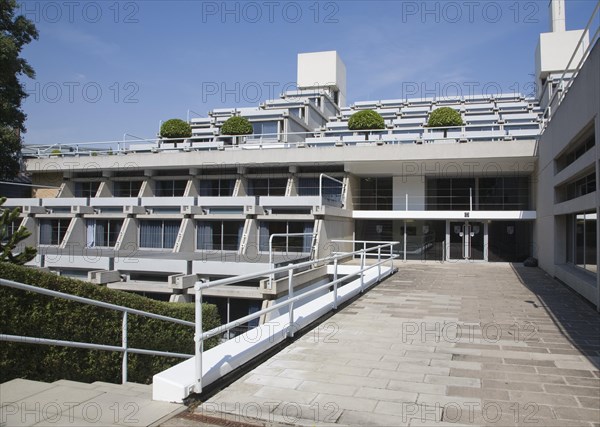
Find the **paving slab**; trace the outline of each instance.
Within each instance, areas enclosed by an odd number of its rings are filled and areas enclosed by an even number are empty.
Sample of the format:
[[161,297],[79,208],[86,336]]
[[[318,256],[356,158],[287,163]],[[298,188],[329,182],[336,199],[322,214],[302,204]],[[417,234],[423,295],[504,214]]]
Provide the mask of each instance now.
[[406,264],[400,264],[398,273],[370,290],[326,321],[327,327],[318,326],[212,397],[196,409],[197,413],[224,405],[229,416],[249,415],[243,408],[253,404],[262,410],[242,419],[244,423],[252,425],[436,425],[546,425],[550,426],[597,425],[600,419],[600,316],[593,308],[571,291],[538,269],[503,263]]

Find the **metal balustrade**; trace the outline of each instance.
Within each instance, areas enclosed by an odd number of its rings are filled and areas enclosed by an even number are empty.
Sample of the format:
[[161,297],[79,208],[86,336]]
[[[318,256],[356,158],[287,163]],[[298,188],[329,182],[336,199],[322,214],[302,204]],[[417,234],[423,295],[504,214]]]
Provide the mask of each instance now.
[[[364,242],[363,249],[347,252],[335,252],[330,256],[320,259],[297,263],[260,272],[247,274],[208,282],[197,282],[195,286],[196,319],[195,346],[195,359],[194,370],[195,378],[194,393],[201,393],[203,380],[202,369],[203,343],[206,339],[223,334],[234,328],[258,318],[268,313],[287,307],[289,314],[289,323],[287,327],[287,335],[292,338],[294,334],[294,303],[323,291],[333,287],[332,293],[331,309],[337,309],[339,303],[338,292],[338,287],[350,277],[360,277],[360,291],[364,292],[365,282],[365,272],[377,267],[377,281],[381,281],[382,275],[381,265],[389,263],[391,273],[394,268],[393,260],[398,257],[393,252],[392,247],[400,242],[385,242],[373,247],[367,247],[371,242]],[[205,332],[203,331],[202,304],[202,294],[203,290],[225,285],[229,285],[263,277],[269,277],[278,273],[288,273],[288,298],[285,300],[226,324]],[[300,269],[332,264],[333,262],[333,280],[312,289],[300,295],[294,296],[293,281],[294,272]],[[360,268],[338,279],[338,268],[340,260],[349,258],[360,255],[361,261]],[[377,261],[368,266],[365,261],[368,252],[376,253]],[[335,240],[331,243],[354,244],[354,240]]]
[[0,341],[58,346],[89,349],[107,351],[114,351],[123,353],[122,368],[122,383],[126,384],[128,375],[128,353],[168,357],[185,358],[191,358],[193,355],[171,352],[136,348],[128,346],[128,314],[136,315],[188,326],[195,326],[195,322],[192,322],[117,305],[48,289],[42,288],[5,279],[0,279],[0,286],[4,286],[35,293],[77,302],[89,305],[122,312],[122,341],[121,346],[115,346],[83,342],[60,340],[37,337],[23,336],[4,334],[0,334]]
[[[600,1],[598,1],[568,62],[561,76],[556,83],[556,89],[550,98],[542,115],[543,121],[542,134],[554,115],[554,112],[559,106],[565,97],[576,78],[583,65],[600,37],[600,25],[595,22],[596,16],[600,10]],[[597,25],[596,29],[589,41],[588,45],[585,46],[586,39],[592,29],[592,25]],[[582,57],[574,68],[572,66],[577,55],[583,49]],[[541,100],[545,95],[544,93],[540,97]]]

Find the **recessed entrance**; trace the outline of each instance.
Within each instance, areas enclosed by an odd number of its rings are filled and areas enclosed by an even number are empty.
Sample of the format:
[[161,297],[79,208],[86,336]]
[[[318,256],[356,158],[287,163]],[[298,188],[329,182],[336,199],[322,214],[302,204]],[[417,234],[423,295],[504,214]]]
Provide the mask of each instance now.
[[452,221],[450,224],[450,238],[449,259],[454,260],[484,260],[484,225],[482,222],[464,221],[456,222]]

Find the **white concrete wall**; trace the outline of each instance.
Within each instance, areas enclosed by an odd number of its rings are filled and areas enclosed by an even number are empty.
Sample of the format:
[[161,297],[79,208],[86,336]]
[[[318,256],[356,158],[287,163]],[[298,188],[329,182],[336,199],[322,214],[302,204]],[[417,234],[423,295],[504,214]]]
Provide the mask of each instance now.
[[[593,152],[596,174],[597,188],[600,181],[600,89],[600,44],[596,44],[589,57],[574,82],[562,103],[555,112],[539,143],[538,175],[536,180],[537,190],[536,256],[539,260],[540,267],[553,276],[558,276],[567,284],[600,307],[600,282],[598,274],[593,280],[591,274],[587,283],[588,289],[582,288],[582,281],[572,279],[573,275],[565,273],[566,263],[566,223],[564,214],[586,210],[596,205],[596,212],[600,215],[600,191],[562,203],[555,204],[555,187],[571,179],[575,179],[580,171],[587,163],[580,159],[559,173],[555,173],[555,159],[573,142],[577,141],[580,134],[586,127],[594,126],[596,142]],[[597,234],[597,249],[600,245],[600,234]],[[600,263],[600,251],[597,251],[597,263]]]

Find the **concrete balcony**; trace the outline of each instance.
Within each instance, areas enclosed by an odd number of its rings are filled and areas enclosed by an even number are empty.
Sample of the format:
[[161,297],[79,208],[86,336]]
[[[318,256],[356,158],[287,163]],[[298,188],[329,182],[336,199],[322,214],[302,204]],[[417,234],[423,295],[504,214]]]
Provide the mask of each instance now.
[[111,207],[134,206],[140,206],[140,198],[134,197],[97,197],[95,198],[90,198],[89,206],[96,207]]

